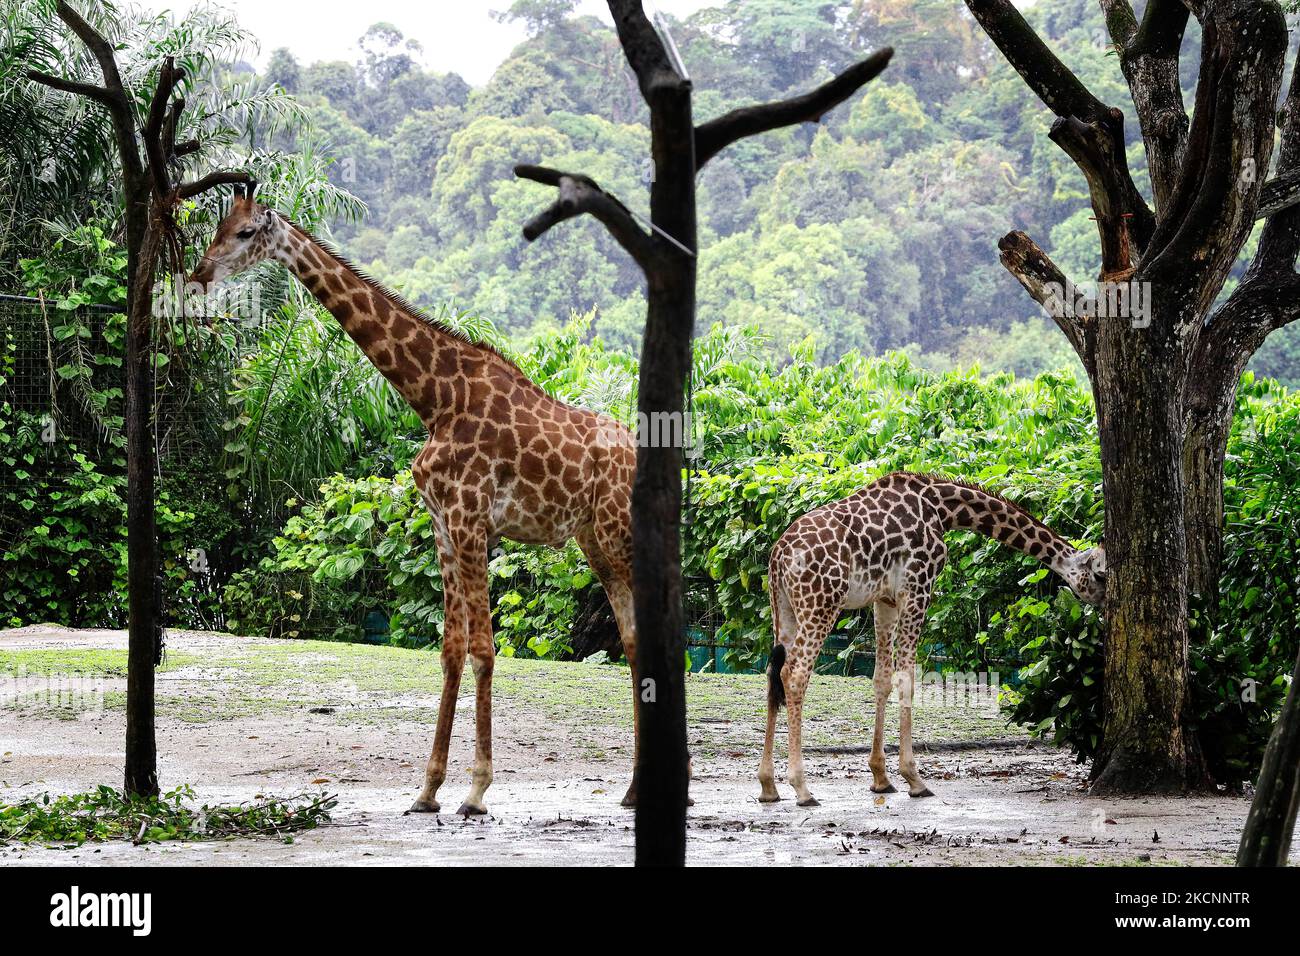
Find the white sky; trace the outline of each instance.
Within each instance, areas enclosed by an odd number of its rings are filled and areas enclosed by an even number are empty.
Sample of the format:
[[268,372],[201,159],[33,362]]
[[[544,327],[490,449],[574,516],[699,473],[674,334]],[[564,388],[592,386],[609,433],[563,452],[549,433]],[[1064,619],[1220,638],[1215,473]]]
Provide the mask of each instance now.
[[[513,0],[217,0],[212,4],[232,11],[241,25],[260,42],[255,64],[262,67],[272,49],[287,46],[304,66],[317,60],[356,60],[355,42],[372,23],[390,22],[424,47],[424,67],[439,72],[455,71],[473,85],[483,85],[524,36],[520,23],[500,24],[490,17],[491,11],[508,9]],[[683,17],[710,4],[709,0],[646,0],[647,13],[656,7],[665,13]],[[134,0],[148,10],[183,12],[206,0]],[[579,12],[598,15],[610,23],[607,4],[601,0],[580,0]]]

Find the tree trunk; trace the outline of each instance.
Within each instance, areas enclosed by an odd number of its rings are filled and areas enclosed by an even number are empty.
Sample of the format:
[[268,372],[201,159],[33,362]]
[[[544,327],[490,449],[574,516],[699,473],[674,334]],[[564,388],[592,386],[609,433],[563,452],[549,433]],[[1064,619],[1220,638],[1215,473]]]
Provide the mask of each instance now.
[[152,348],[152,282],[160,244],[159,232],[145,220],[142,229],[136,223],[148,214],[147,188],[143,199],[138,191],[128,202],[128,220],[137,219],[127,230],[139,232],[129,243],[130,250],[139,250],[129,263],[128,314],[125,351],[125,423],[127,442],[127,526],[129,629],[124,786],[127,793],[142,796],[158,795],[154,706],[155,668],[160,648],[160,627],[156,585],[158,567],[154,491],[155,452],[153,419],[154,379]]
[[622,646],[616,619],[604,588],[596,586],[588,588],[583,592],[570,634],[571,651],[564,659],[581,661],[603,650],[611,660],[618,660],[622,655]]
[[1217,597],[1221,563],[1224,515],[1223,492],[1224,465],[1236,388],[1228,398],[1226,412],[1220,416],[1195,417],[1189,424],[1184,445],[1184,511],[1187,546],[1187,582],[1189,593],[1202,596],[1211,611]]
[[[683,866],[685,859],[688,764],[684,675],[685,645],[680,553],[682,447],[651,447],[644,439],[638,449],[638,463],[632,498],[633,575],[638,641],[638,666],[641,685],[638,701],[641,736],[636,815],[636,864]],[[695,314],[696,259],[675,248],[665,251],[667,264],[648,273],[648,311],[641,355],[638,405],[643,421],[656,421],[655,415],[683,415]],[[695,157],[690,85],[684,82],[676,84],[660,83],[649,92],[654,176],[651,193],[651,221],[688,249],[696,249]]]
[[1300,802],[1300,655],[1298,655],[1288,695],[1265,752],[1256,791],[1243,833],[1236,862],[1239,867],[1285,866]]
[[1098,332],[1098,397],[1106,521],[1108,634],[1105,652],[1105,717],[1102,748],[1093,768],[1095,793],[1180,792],[1197,772],[1189,769],[1189,749],[1183,714],[1187,695],[1186,550],[1182,504],[1182,449],[1181,404],[1183,368],[1174,334],[1155,323],[1145,329],[1133,329],[1120,319],[1105,320]]

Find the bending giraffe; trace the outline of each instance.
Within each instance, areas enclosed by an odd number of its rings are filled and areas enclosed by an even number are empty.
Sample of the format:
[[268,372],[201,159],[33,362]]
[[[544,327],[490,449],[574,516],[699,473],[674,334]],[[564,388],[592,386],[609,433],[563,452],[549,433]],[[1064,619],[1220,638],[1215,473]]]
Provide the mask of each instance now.
[[792,524],[774,546],[769,563],[769,585],[775,640],[769,670],[768,716],[759,774],[762,802],[778,801],[772,758],[777,714],[783,702],[787,709],[789,744],[789,784],[795,789],[799,806],[817,806],[806,784],[801,749],[801,716],[806,687],[821,647],[842,610],[874,605],[876,644],[874,691],[876,709],[870,764],[874,793],[896,792],[886,773],[883,746],[885,704],[893,686],[897,684],[900,716],[899,766],[913,798],[933,795],[919,773],[912,749],[912,711],[916,648],[934,584],[946,561],[945,532],[961,529],[979,532],[1038,560],[1060,575],[1082,601],[1096,605],[1104,599],[1106,574],[1104,546],[1078,550],[1015,504],[977,487],[938,476],[894,472],[846,498],[807,513]]
[[[239,192],[190,280],[204,289],[265,259],[283,263],[323,305],[422,419],[430,437],[411,465],[415,482],[432,519],[444,582],[443,682],[433,746],[422,788],[411,809],[416,812],[439,812],[437,793],[444,780],[456,702],[466,656],[470,658],[476,686],[476,747],[471,789],[458,813],[485,814],[484,794],[492,781],[491,689],[495,651],[491,622],[487,566],[490,549],[501,536],[524,543],[558,547],[575,538],[610,599],[632,675],[634,696],[637,683],[636,639],[631,584],[630,496],[636,456],[633,436],[627,428],[602,415],[568,406],[548,395],[502,355],[428,319],[280,214],[254,200],[252,186],[246,196]],[[634,805],[637,792],[636,755],[624,806]],[[634,699],[634,733],[639,740]]]

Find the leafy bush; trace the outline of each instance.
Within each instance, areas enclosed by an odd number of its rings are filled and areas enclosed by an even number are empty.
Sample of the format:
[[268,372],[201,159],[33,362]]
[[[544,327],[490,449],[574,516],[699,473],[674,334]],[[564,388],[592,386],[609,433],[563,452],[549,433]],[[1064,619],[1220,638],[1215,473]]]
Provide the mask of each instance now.
[[292,843],[292,833],[313,828],[328,820],[337,800],[328,794],[300,795],[283,800],[268,798],[235,806],[191,806],[196,794],[185,785],[153,798],[136,797],[102,785],[93,791],[53,797],[48,794],[10,804],[0,803],[0,845],[12,842],[81,846],[87,842],[129,840],[137,844],[193,840],[208,840],[242,836],[275,836]]
[[[692,476],[685,562],[686,575],[712,579],[725,621],[722,635],[736,664],[754,663],[771,645],[766,577],[769,548],[793,520],[811,509],[848,495],[883,474],[898,470],[945,473],[976,481],[1019,501],[1065,536],[1093,542],[1100,529],[1100,472],[1092,408],[1087,394],[1070,375],[1044,375],[1028,382],[966,369],[939,375],[916,367],[902,354],[873,360],[850,354],[833,366],[819,367],[804,352],[777,373],[769,364],[746,360],[723,367],[696,392],[704,470]],[[959,668],[1006,672],[1025,641],[1009,632],[1002,611],[1023,597],[1028,583],[1035,598],[1045,602],[1062,586],[1034,561],[978,534],[950,534],[948,567],[936,585],[923,639],[923,653]],[[836,629],[852,639],[850,651],[873,643],[870,612],[847,615]]]
[[[443,623],[441,574],[431,520],[419,497],[409,470],[390,479],[375,477],[353,479],[337,476],[321,484],[319,502],[288,502],[295,512],[272,542],[272,554],[234,577],[224,592],[229,626],[235,630],[280,636],[354,640],[362,636],[365,616],[374,610],[390,616],[391,642],[421,647],[440,640]],[[558,551],[503,542],[488,564],[494,599],[494,622],[497,644],[503,654],[556,657],[568,649],[568,634],[577,605],[576,592],[593,585],[594,579],[574,544]]]
[[[1286,694],[1300,636],[1300,585],[1296,573],[1300,535],[1300,399],[1247,374],[1240,390],[1237,422],[1230,445],[1225,480],[1226,527],[1219,594],[1193,597],[1189,658],[1191,671],[1190,725],[1195,731],[1211,776],[1231,785],[1252,777],[1258,769],[1276,715]],[[1072,749],[1081,762],[1095,755],[1101,735],[1104,658],[1099,618],[1064,594],[1047,614],[1034,616],[1032,625],[1018,628],[1028,636],[1022,652],[1038,659],[1021,671],[1022,686],[1011,697],[1010,717]],[[1019,614],[1029,603],[1023,600],[1012,611]]]
[[[0,624],[7,627],[47,621],[81,627],[116,627],[125,626],[127,577],[125,479],[120,453],[113,453],[106,462],[95,462],[70,441],[42,442],[43,420],[13,410],[7,402],[0,401],[0,465],[11,470],[16,482],[0,485]],[[162,561],[165,619],[170,626],[217,627],[222,619],[216,575],[204,556],[222,553],[214,541],[231,539],[239,530],[216,496],[205,500],[203,478],[182,472],[167,472],[158,493],[157,523]]]

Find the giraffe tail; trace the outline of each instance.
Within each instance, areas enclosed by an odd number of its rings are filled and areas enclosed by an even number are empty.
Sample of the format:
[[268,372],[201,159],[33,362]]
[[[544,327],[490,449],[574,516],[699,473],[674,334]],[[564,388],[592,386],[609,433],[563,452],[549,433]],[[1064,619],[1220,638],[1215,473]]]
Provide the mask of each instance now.
[[786,649],[784,645],[775,641],[768,668],[768,695],[769,705],[774,708],[778,708],[785,703],[785,692],[781,672],[786,656]]
[[769,560],[769,574],[768,581],[773,633],[773,644],[768,669],[768,701],[773,713],[785,703],[785,688],[780,674],[786,658],[786,649],[782,641],[780,608],[782,591],[780,568],[776,553],[778,549],[774,548],[773,553]]

